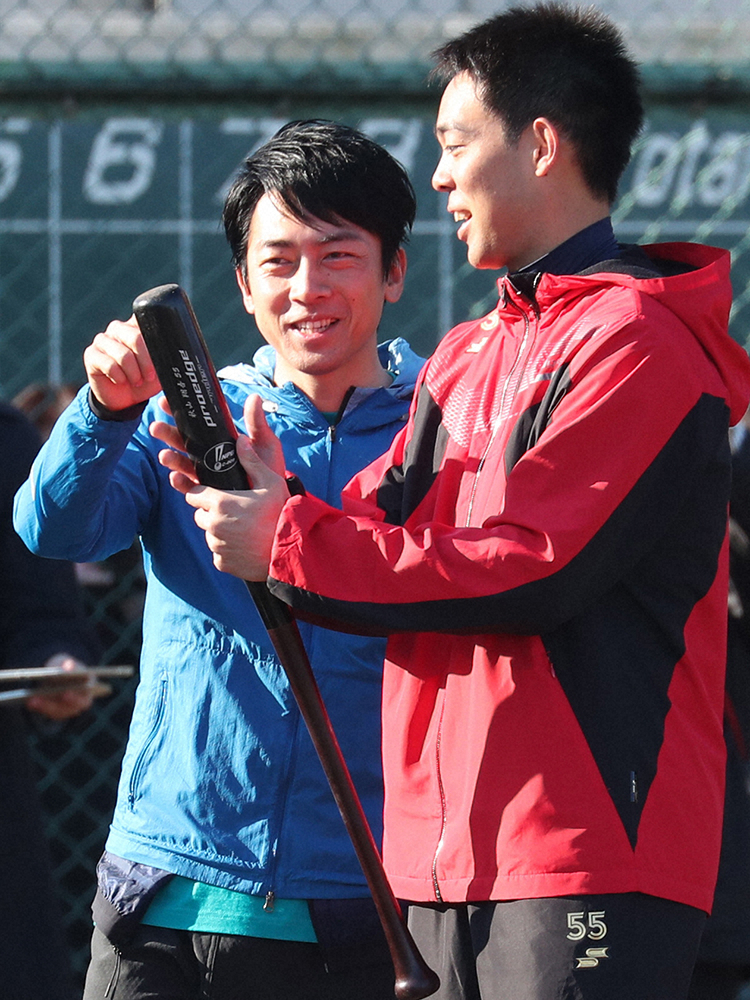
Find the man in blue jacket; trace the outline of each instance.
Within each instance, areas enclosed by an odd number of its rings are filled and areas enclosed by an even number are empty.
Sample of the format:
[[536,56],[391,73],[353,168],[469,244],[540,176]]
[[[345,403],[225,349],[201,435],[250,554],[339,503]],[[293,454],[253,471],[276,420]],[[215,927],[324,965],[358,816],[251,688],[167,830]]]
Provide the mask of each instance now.
[[[61,418],[16,499],[15,526],[32,550],[57,558],[99,561],[141,537],[148,583],[140,680],[114,816],[98,876],[92,956],[85,993],[87,1000],[166,996],[181,1000],[233,998],[319,1000],[393,997],[393,972],[361,870],[283,673],[243,583],[215,570],[204,536],[157,458],[161,445],[148,431],[153,421],[164,419],[156,398],[160,387],[133,319],[108,325],[83,354],[89,382]],[[220,373],[233,417],[241,429],[247,396],[259,395],[270,424],[283,442],[287,469],[316,494],[335,504],[346,481],[384,451],[405,420],[420,361],[401,338],[377,347],[377,329],[384,304],[400,298],[406,265],[403,245],[416,213],[413,190],[404,170],[379,146],[347,126],[315,121],[291,123],[245,162],[226,200],[224,222],[245,306],[267,342],[250,365],[237,365]],[[302,626],[303,639],[375,837],[381,836],[380,689],[384,642]]]

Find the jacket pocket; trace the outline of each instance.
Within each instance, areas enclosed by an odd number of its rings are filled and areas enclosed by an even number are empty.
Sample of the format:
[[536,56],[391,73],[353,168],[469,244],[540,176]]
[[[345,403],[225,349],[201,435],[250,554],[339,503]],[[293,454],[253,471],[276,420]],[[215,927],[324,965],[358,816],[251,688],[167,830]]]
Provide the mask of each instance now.
[[132,767],[128,790],[128,804],[132,808],[139,795],[141,777],[152,746],[159,731],[166,710],[167,692],[167,677],[163,676],[160,681],[153,720],[142,747]]

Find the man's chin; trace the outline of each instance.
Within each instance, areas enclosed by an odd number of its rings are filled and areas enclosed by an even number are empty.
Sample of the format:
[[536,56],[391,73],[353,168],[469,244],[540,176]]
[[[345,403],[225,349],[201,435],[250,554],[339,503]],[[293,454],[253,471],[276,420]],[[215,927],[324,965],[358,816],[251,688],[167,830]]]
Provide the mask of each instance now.
[[504,265],[497,263],[488,256],[472,255],[471,250],[467,248],[467,262],[474,268],[480,270],[497,270],[504,266]]
[[340,359],[335,359],[324,356],[319,357],[310,357],[300,361],[298,364],[298,369],[306,375],[320,377],[329,375],[338,370],[341,365]]
[[467,262],[474,268],[480,270],[500,270],[507,266],[506,262],[491,248],[474,244],[467,243]]

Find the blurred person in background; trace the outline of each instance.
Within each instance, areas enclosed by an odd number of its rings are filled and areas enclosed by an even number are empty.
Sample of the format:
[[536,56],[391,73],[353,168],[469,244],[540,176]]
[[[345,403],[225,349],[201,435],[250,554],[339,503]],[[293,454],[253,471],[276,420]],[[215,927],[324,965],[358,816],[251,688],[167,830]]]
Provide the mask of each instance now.
[[[95,615],[95,627],[102,649],[112,653],[117,662],[132,663],[137,662],[140,650],[141,623],[145,596],[145,582],[140,545],[135,539],[129,548],[112,554],[105,560],[73,563],[76,578],[81,587],[87,612]],[[56,384],[41,382],[33,382],[23,388],[12,398],[11,403],[24,413],[36,427],[43,441],[47,440],[56,420],[75,397],[81,386],[70,383]]]
[[37,429],[41,437],[42,441],[46,441],[56,420],[74,398],[80,386],[70,383],[57,384],[41,382],[32,382],[16,393],[11,400],[11,404],[24,413]]
[[[68,955],[46,837],[44,820],[36,789],[36,778],[27,743],[28,725],[59,724],[88,710],[93,696],[85,686],[29,697],[23,706],[0,704],[0,951],[0,995],[6,1000],[71,1000],[72,994]],[[14,494],[25,479],[41,443],[37,431],[18,409],[0,402],[0,439],[3,457],[0,472],[0,669],[51,666],[73,669],[98,660],[99,648],[85,617],[73,567],[68,563],[43,559],[30,553],[12,527],[12,506]]]

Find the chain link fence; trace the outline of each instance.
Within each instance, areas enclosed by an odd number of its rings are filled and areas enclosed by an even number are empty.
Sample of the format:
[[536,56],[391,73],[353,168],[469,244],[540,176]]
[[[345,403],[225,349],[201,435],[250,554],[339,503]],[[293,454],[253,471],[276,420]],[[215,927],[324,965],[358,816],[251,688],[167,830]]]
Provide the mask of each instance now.
[[[279,0],[63,0],[2,0],[3,30],[0,57],[5,63],[6,88],[37,89],[64,82],[79,88],[200,85],[226,91],[251,84],[284,89],[313,86],[317,90],[339,88],[344,81],[365,90],[410,86],[421,88],[430,52],[442,41],[499,9],[494,0],[299,0],[291,17],[288,3]],[[599,6],[621,24],[637,57],[648,66],[689,66],[718,81],[746,72],[750,26],[747,0],[604,0]]]
[[[401,303],[387,308],[381,336],[404,335],[425,355],[454,322],[492,308],[496,276],[470,268],[441,198],[429,186],[438,153],[432,130],[438,94],[426,85],[430,53],[438,44],[505,6],[493,0],[300,0],[291,11],[277,0],[0,0],[0,394],[9,400],[31,385],[75,387],[83,382],[81,351],[110,319],[129,315],[132,298],[150,286],[176,280],[189,291],[213,354],[220,364],[247,359],[261,340],[241,304],[218,223],[223,195],[241,158],[292,117],[330,117],[358,126],[388,147],[411,171],[420,209],[410,245],[407,289]],[[750,0],[603,0],[598,6],[618,22],[643,68],[649,119],[623,183],[615,213],[616,231],[626,241],[699,240],[731,249],[735,295],[731,332],[742,344],[750,345]],[[105,840],[136,681],[123,683],[88,716],[54,737],[32,737],[77,978],[85,970],[94,866]],[[81,568],[93,623],[102,635],[106,663],[137,663],[144,582],[138,552],[136,547],[100,566]]]

